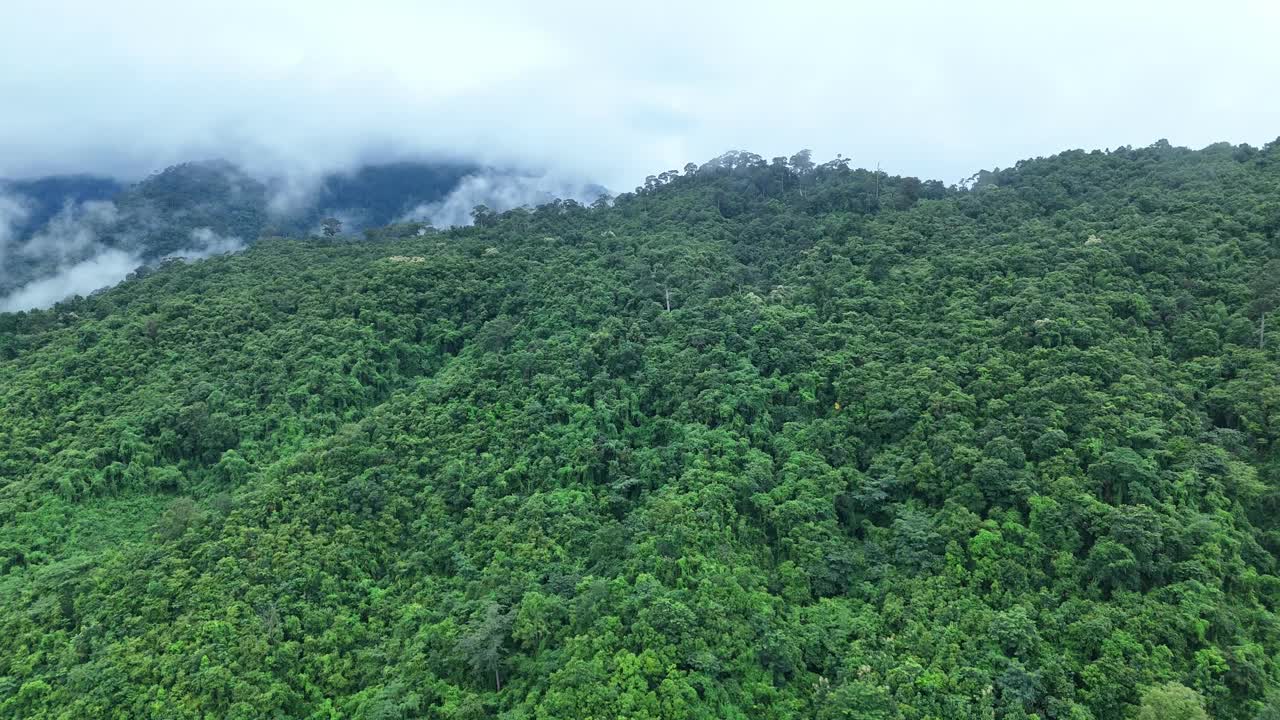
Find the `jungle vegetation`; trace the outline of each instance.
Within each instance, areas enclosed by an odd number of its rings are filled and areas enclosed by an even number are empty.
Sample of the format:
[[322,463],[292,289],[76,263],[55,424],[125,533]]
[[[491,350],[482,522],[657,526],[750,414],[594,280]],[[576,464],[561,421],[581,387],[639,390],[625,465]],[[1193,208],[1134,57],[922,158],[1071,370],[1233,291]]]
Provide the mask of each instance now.
[[588,206],[564,201],[499,214],[477,207],[474,226],[444,232],[410,223],[328,238],[265,238],[243,253],[142,271],[112,290],[36,312],[0,315],[0,716],[16,718],[724,718],[1092,720],[1171,718],[1275,720],[1280,704],[1280,144],[1182,149],[1163,142],[1144,148],[1061,152],[952,186],[796,156],[769,160],[744,152],[650,177],[642,188]]

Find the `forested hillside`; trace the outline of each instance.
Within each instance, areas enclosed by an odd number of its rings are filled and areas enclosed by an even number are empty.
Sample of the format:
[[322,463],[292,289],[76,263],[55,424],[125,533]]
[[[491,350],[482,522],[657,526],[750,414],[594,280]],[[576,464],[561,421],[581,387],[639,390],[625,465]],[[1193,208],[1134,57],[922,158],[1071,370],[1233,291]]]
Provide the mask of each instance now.
[[364,239],[264,239],[244,253],[149,270],[105,293],[40,312],[0,315],[0,718],[469,718],[1164,719],[1277,720],[1280,707],[1280,141],[1261,149],[1226,145],[1068,152],[978,176],[964,188],[811,161],[806,153],[770,162],[742,152],[651,178],[642,189],[587,207],[568,201],[498,214],[479,210],[475,226],[441,233],[413,224],[386,227]]

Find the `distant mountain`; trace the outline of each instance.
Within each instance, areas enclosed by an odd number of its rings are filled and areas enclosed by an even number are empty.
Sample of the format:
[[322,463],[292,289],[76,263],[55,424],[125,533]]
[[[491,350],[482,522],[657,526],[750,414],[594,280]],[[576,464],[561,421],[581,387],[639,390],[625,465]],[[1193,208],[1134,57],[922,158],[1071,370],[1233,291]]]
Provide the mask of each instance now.
[[[68,203],[79,203],[98,200],[108,200],[118,194],[127,186],[115,179],[90,175],[70,175],[45,177],[27,180],[0,180],[0,197],[22,198],[22,217],[9,224],[9,231],[18,236],[28,235],[44,225]],[[0,215],[0,222],[4,222],[4,217]]]
[[329,215],[345,215],[349,221],[362,227],[387,225],[404,216],[420,204],[439,201],[460,185],[463,178],[483,172],[482,168],[472,165],[451,163],[435,164],[412,162],[364,166],[351,173],[335,173],[324,178],[310,205],[303,214],[303,225]]
[[[345,234],[399,222],[420,222],[442,226],[469,224],[472,207],[483,204],[495,210],[546,203],[558,197],[589,201],[606,192],[601,186],[564,182],[526,170],[499,169],[461,162],[402,162],[368,165],[315,178],[275,177],[262,179],[225,160],[209,160],[174,165],[129,186],[109,178],[86,176],[53,177],[0,183],[0,310],[24,309],[29,302],[42,303],[116,283],[133,268],[170,256],[200,257],[239,249],[266,235],[317,235],[324,218],[338,218]],[[35,282],[43,283],[31,300],[6,300],[6,296]]]
[[252,241],[268,223],[267,186],[226,161],[205,161],[173,166],[151,176],[122,193],[115,201],[120,218],[104,239],[108,245],[137,252],[146,259],[172,254],[190,246],[192,231],[205,227],[218,235]]

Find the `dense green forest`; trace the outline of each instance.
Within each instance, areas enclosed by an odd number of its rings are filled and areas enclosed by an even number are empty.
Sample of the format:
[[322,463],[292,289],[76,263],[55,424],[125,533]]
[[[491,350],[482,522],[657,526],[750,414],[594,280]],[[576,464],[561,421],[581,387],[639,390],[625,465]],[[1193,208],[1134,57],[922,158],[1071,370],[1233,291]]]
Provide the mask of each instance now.
[[477,208],[475,226],[446,232],[399,224],[352,237],[263,240],[244,253],[145,271],[110,291],[39,312],[0,315],[0,718],[463,718],[1162,719],[1277,720],[1280,703],[1280,141],[1267,145],[1073,151],[978,175],[958,188],[808,159],[733,154],[650,178],[643,188],[588,207],[569,201],[498,214]]

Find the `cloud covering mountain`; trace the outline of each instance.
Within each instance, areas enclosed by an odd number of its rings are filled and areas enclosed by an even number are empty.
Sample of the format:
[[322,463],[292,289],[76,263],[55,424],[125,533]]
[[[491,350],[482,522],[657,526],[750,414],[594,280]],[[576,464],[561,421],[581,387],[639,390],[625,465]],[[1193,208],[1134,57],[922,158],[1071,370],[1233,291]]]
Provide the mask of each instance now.
[[852,155],[856,163],[951,182],[977,170],[1071,147],[1113,147],[1167,137],[1173,144],[1200,146],[1221,140],[1261,144],[1274,139],[1280,126],[1280,94],[1266,92],[1280,72],[1273,34],[1280,21],[1280,4],[1231,0],[1213,6],[1143,0],[1121,3],[1092,0],[1066,5],[987,0],[965,3],[744,2],[611,4],[578,2],[447,4],[389,0],[353,5],[286,2],[133,0],[127,13],[110,4],[53,0],[7,6],[0,28],[0,66],[23,69],[0,74],[0,177],[87,170],[131,177],[192,157],[225,157],[253,171],[289,171],[303,176],[416,155],[572,171],[619,190],[636,186],[646,174],[741,147],[769,156],[811,146],[817,156]]
[[[369,166],[303,179],[296,175],[258,179],[225,160],[176,164],[114,195],[109,199],[87,199],[81,184],[44,179],[31,183],[12,183],[0,190],[0,312],[47,307],[68,296],[83,295],[119,282],[140,266],[175,257],[194,259],[241,250],[263,234],[318,235],[322,218],[338,217],[348,234],[397,221],[429,223],[439,228],[472,223],[472,208],[482,204],[498,212],[563,198],[589,203],[605,191],[600,186],[538,172],[482,167],[473,164],[404,162]],[[39,186],[43,190],[37,198],[30,188]],[[58,188],[67,193],[59,199]]]

